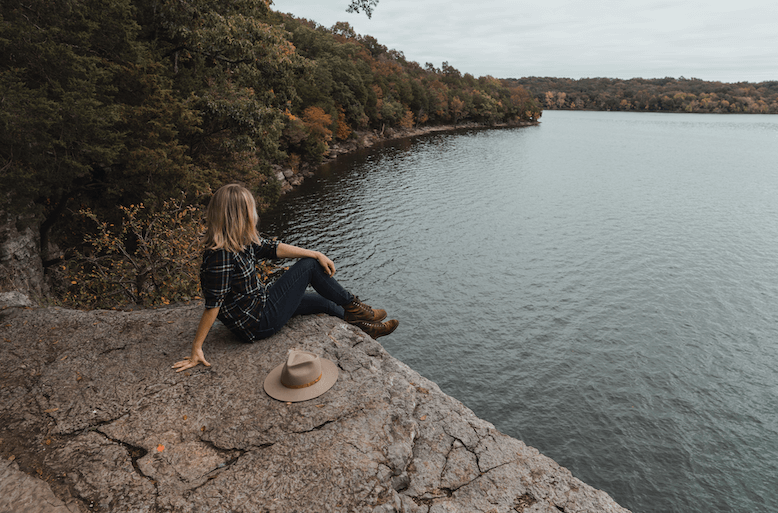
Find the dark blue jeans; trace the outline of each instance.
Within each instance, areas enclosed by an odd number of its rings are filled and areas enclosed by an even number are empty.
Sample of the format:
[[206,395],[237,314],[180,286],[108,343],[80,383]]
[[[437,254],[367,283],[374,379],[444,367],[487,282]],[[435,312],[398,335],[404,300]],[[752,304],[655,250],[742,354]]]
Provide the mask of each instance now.
[[[274,334],[284,326],[292,316],[320,313],[326,313],[340,318],[344,318],[344,310],[342,306],[348,303],[353,299],[353,295],[347,291],[333,278],[327,275],[316,259],[306,258],[298,261],[287,271],[268,289],[268,298],[261,315],[260,322],[260,328],[256,334],[258,339],[266,338]],[[306,292],[308,285],[312,286],[316,292]]]

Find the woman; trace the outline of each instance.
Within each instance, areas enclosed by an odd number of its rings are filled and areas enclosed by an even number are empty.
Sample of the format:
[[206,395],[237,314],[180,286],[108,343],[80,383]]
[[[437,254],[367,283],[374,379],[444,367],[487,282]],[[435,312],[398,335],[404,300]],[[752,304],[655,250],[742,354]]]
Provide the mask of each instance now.
[[[327,312],[357,326],[374,338],[390,334],[400,323],[396,320],[381,322],[387,316],[383,309],[373,309],[348,292],[332,277],[335,272],[334,263],[322,253],[264,239],[257,232],[258,217],[254,198],[248,190],[236,183],[219,188],[209,203],[206,219],[207,228],[204,253],[200,274],[205,307],[197,329],[190,356],[174,364],[173,368],[180,372],[201,364],[210,366],[204,356],[202,345],[212,325],[217,318],[243,341],[252,342],[269,337],[283,327],[292,316]],[[256,266],[259,260],[269,258],[301,258],[273,285],[267,289],[260,283]],[[305,292],[308,285],[314,287],[315,293]]]

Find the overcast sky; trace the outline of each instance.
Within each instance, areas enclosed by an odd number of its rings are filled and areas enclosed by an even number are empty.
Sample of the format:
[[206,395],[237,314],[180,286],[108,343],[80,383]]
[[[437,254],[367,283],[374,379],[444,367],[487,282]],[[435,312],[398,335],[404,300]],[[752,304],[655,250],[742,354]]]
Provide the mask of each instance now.
[[439,67],[444,60],[459,70],[476,76],[491,75],[498,78],[517,78],[526,76],[635,78],[690,77],[725,82],[778,80],[778,0],[413,0],[380,0],[370,20],[363,14],[346,13],[349,0],[274,0],[273,9],[313,20],[329,28],[338,21],[348,21],[358,34],[374,36],[384,46],[403,52],[408,59],[423,65],[428,61]]

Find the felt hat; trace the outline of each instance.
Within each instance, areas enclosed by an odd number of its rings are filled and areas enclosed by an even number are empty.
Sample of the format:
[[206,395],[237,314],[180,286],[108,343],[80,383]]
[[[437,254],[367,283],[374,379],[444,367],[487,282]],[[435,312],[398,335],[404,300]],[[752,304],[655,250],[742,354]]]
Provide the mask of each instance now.
[[288,354],[286,362],[276,367],[269,373],[264,382],[264,389],[268,395],[281,401],[290,402],[305,401],[320,396],[332,387],[338,378],[338,369],[335,363],[327,359],[321,358],[314,353],[292,349]]

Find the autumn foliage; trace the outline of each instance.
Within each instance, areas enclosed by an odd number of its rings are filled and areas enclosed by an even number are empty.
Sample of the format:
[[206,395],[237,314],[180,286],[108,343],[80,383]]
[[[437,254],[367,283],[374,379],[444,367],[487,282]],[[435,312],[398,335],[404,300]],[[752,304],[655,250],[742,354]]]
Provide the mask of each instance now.
[[313,106],[306,108],[303,112],[302,118],[306,126],[311,134],[318,142],[329,143],[332,138],[332,132],[329,128],[332,123],[332,117],[319,107]]
[[[45,262],[51,274],[56,273],[65,302],[104,307],[122,301],[138,304],[160,304],[195,295],[198,218],[202,193],[229,182],[242,182],[253,191],[261,208],[268,208],[280,195],[274,167],[318,164],[335,140],[347,140],[359,132],[467,122],[487,124],[535,121],[542,114],[535,96],[490,77],[474,77],[447,64],[421,66],[342,22],[330,28],[273,11],[269,0],[175,0],[3,0],[0,9],[0,211],[29,213],[39,227],[41,254],[56,253],[66,257]],[[368,13],[375,2],[358,0],[351,4]],[[86,240],[81,228],[87,218]]]
[[[125,305],[142,306],[159,306],[199,298],[199,277],[204,229],[204,208],[189,204],[183,198],[165,201],[160,209],[150,210],[143,204],[116,207],[122,213],[121,221],[117,224],[103,220],[91,210],[81,210],[79,214],[96,225],[96,230],[87,232],[77,253],[58,267],[59,301],[64,304],[80,308],[108,308]],[[271,262],[262,262],[258,268],[260,279],[266,281],[281,269]]]
[[191,299],[199,294],[199,267],[202,249],[200,243],[204,230],[202,210],[186,203],[182,200],[165,201],[161,209],[152,212],[142,204],[118,207],[123,216],[118,225],[101,220],[92,210],[81,210],[80,215],[94,223],[97,229],[86,234],[83,245],[76,255],[60,266],[61,300],[66,304],[79,307],[102,308],[126,304],[150,306]]

